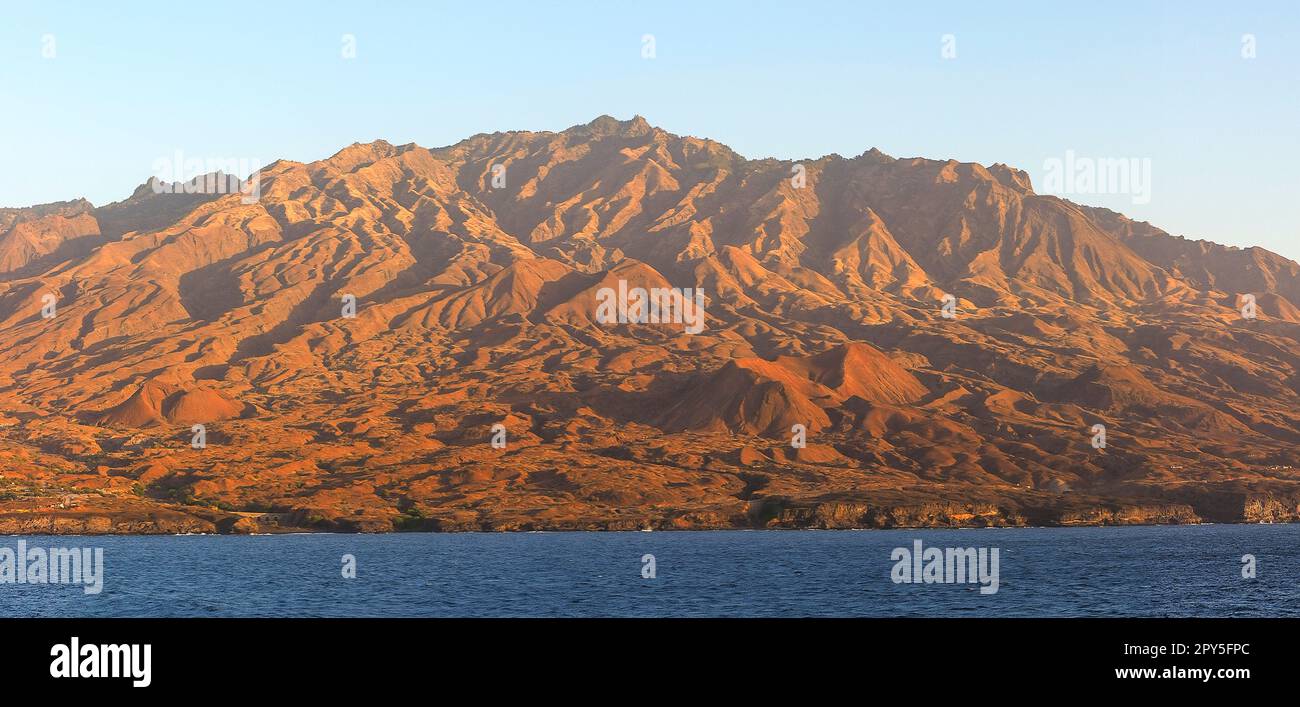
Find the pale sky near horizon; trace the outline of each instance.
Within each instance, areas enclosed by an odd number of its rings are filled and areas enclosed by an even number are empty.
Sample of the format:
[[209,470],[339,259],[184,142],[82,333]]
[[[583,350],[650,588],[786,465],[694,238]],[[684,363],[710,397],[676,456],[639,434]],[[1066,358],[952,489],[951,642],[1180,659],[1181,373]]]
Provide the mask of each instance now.
[[[0,0],[0,206],[21,206],[84,197],[99,205],[124,198],[153,174],[155,162],[180,150],[187,158],[320,160],[350,143],[377,139],[435,147],[494,130],[559,130],[606,113],[625,119],[637,113],[670,132],[713,138],[752,158],[811,159],[831,152],[852,157],[874,146],[891,155],[1008,164],[1027,170],[1042,193],[1051,159],[1149,159],[1150,201],[1133,194],[1065,193],[1070,200],[1111,208],[1179,235],[1239,246],[1258,245],[1300,260],[1300,2],[1170,2],[1018,3],[784,2],[263,2],[153,4]],[[355,37],[356,57],[343,58],[344,34]],[[654,38],[654,58],[642,57],[647,33]]]

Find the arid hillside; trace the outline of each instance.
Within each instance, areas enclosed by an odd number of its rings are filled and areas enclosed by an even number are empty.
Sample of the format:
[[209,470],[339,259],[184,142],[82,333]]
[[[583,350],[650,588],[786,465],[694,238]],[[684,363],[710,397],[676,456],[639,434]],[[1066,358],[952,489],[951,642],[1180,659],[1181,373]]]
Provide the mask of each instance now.
[[890,157],[878,151],[797,162],[746,159],[716,141],[670,134],[638,119],[601,118],[565,131],[481,134],[445,148],[357,143],[318,163],[277,162],[260,171],[258,195],[159,192],[147,181],[127,200],[98,208],[83,200],[0,211],[0,532],[251,532],[300,527],[326,530],[958,526],[1053,524],[1294,521],[1300,513],[1300,265],[1262,249],[1239,249],[1180,238],[1116,213],[1034,193],[1027,174],[1013,167]]

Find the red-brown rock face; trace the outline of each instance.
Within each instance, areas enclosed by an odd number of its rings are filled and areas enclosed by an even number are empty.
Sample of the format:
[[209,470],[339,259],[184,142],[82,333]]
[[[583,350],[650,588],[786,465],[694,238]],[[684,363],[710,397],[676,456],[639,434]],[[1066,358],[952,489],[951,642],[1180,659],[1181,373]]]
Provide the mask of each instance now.
[[[606,117],[563,132],[478,135],[448,148],[357,144],[315,164],[277,162],[261,172],[261,199],[248,205],[239,195],[157,194],[144,185],[128,200],[101,208],[79,201],[0,212],[0,532],[64,513],[44,501],[76,494],[86,525],[67,519],[38,527],[141,531],[146,508],[194,515],[173,527],[236,528],[228,512],[258,513],[257,523],[349,529],[952,524],[1221,520],[1294,519],[1300,494],[1300,266],[1272,253],[1185,240],[1111,212],[1033,193],[1025,174],[1007,167],[888,157],[876,151],[799,163],[744,159],[721,144]],[[1256,318],[1242,317],[1243,295],[1254,296]],[[207,446],[193,448],[194,425],[203,425]],[[790,445],[800,425],[808,446]]]

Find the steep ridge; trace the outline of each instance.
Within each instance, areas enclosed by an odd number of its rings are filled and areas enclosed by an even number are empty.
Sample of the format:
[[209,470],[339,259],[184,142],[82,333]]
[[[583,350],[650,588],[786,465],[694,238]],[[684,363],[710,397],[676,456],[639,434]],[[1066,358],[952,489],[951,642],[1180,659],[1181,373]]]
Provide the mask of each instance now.
[[[267,511],[286,523],[347,530],[798,525],[981,524],[1294,519],[1300,494],[1300,265],[1269,252],[1185,240],[1114,213],[1035,193],[1026,174],[1013,168],[865,153],[796,162],[742,157],[720,143],[604,116],[564,131],[483,134],[445,148],[356,143],[317,163],[274,162],[256,175],[261,194],[161,193],[148,181],[124,201],[97,208],[82,200],[0,212],[0,466],[17,514],[58,493],[77,493],[106,510],[168,507],[206,522],[222,509]],[[190,448],[192,424],[208,426],[208,446]],[[1258,304],[1254,319],[1242,316],[1247,294]],[[1107,428],[1107,446],[1093,444],[1096,424]],[[807,431],[806,446],[792,446],[796,424]]]

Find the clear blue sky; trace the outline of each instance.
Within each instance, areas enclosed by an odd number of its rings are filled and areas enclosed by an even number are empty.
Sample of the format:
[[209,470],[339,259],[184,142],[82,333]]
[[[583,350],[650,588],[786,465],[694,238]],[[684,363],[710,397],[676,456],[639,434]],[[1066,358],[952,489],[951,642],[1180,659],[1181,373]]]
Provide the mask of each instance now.
[[[18,206],[84,196],[98,205],[123,198],[151,175],[154,161],[179,150],[192,157],[317,160],[352,142],[376,139],[441,147],[478,132],[512,129],[557,130],[607,113],[623,119],[638,113],[667,131],[715,138],[749,157],[810,158],[834,152],[851,157],[873,146],[893,155],[1008,163],[1026,169],[1041,187],[1046,160],[1073,150],[1078,156],[1150,158],[1151,202],[1136,205],[1128,195],[1067,195],[1077,201],[1107,206],[1179,234],[1300,256],[1300,6],[1292,0],[1269,2],[912,3],[908,2],[669,2],[321,2],[121,3],[0,0],[0,206]],[[1242,59],[1242,34],[1256,35],[1256,59]],[[356,36],[356,59],[341,58],[343,34]],[[944,34],[955,35],[956,59],[940,56]],[[655,59],[641,58],[644,34],[655,36]],[[55,58],[42,58],[43,35],[54,35]]]

